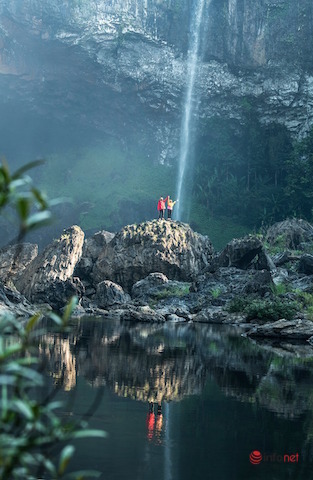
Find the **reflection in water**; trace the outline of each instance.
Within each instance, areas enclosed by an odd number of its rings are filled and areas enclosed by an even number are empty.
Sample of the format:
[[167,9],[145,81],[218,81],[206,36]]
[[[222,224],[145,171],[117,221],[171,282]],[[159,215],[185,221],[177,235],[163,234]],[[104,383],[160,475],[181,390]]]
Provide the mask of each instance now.
[[150,442],[155,439],[157,444],[161,444],[162,442],[163,417],[162,412],[162,408],[160,404],[157,405],[157,412],[154,411],[154,406],[153,402],[150,402],[149,407],[149,411],[147,415],[146,426],[147,424],[147,437]]
[[[106,448],[84,444],[80,451],[80,456],[88,455],[88,461],[105,473],[100,478],[125,480],[131,478],[138,480],[182,480],[211,478],[215,480],[251,478],[249,455],[255,448],[267,454],[300,452],[299,470],[306,461],[309,465],[313,458],[313,418],[311,413],[313,406],[313,354],[309,345],[267,343],[259,344],[241,336],[238,330],[230,327],[203,325],[143,325],[104,320],[81,319],[74,323],[70,334],[48,334],[41,337],[39,347],[41,356],[46,363],[49,374],[56,384],[62,387],[65,399],[75,395],[74,414],[81,418],[101,385],[104,396],[92,418],[97,429],[100,425],[109,432],[110,437]],[[272,475],[265,469],[258,479],[277,478],[311,478],[301,473],[296,477],[293,470],[278,470]],[[239,470],[233,475],[234,464]]]
[[44,336],[44,341],[39,344],[39,353],[41,357],[50,360],[50,370],[56,384],[62,386],[66,392],[70,390],[76,385],[76,357],[72,354],[70,340],[69,338],[62,338],[48,334]]
[[[243,402],[260,404],[284,417],[298,416],[313,406],[313,394],[310,389],[313,382],[313,350],[308,346],[294,345],[292,352],[290,344],[287,350],[278,349],[277,345],[259,345],[240,336],[240,332],[232,327],[228,329],[206,325],[197,326],[193,325],[168,326],[153,325],[130,325],[107,321],[81,321],[73,326],[73,331],[69,335],[49,334],[42,336],[39,347],[41,356],[49,363],[49,370],[55,381],[67,391],[75,387],[77,377],[82,376],[94,387],[104,385],[110,388],[117,396],[160,405],[165,402],[178,401],[187,396],[201,393],[208,378],[214,379],[225,395],[233,397]],[[307,358],[302,358],[304,346]],[[301,357],[297,356],[297,347],[301,352]]]

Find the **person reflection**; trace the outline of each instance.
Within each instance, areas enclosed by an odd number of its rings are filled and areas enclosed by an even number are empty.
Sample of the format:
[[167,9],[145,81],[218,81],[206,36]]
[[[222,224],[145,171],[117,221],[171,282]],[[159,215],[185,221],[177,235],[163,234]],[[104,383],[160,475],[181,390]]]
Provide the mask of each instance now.
[[147,427],[147,437],[149,441],[152,441],[154,437],[157,442],[157,443],[161,443],[161,436],[163,424],[163,421],[162,408],[161,404],[157,404],[157,414],[155,417],[154,408],[154,403],[150,401],[149,406],[149,411],[148,411],[146,423]]

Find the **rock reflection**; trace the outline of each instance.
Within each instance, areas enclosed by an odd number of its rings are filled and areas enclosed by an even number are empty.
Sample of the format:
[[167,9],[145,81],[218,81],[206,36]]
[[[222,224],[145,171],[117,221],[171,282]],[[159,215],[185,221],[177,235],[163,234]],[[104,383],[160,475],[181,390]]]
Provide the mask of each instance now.
[[39,353],[42,358],[49,360],[49,370],[57,385],[61,385],[65,391],[71,390],[76,384],[76,357],[72,354],[70,340],[69,338],[62,338],[48,334],[44,336],[44,341],[41,341],[39,347]]
[[[123,324],[113,321],[82,320],[74,325],[70,335],[50,334],[42,337],[40,343],[40,354],[48,363],[51,374],[57,383],[67,390],[75,388],[77,376],[83,376],[93,386],[105,385],[118,395],[151,404],[160,405],[164,402],[177,401],[188,395],[200,394],[209,378],[215,381],[225,395],[233,397],[240,401],[259,404],[281,416],[288,417],[297,416],[311,408],[313,401],[311,386],[313,382],[313,350],[306,345],[283,346],[267,344],[261,345],[242,337],[237,329],[227,327],[204,325],[139,325]],[[154,408],[147,415],[147,435],[156,437],[162,429],[162,413]]]

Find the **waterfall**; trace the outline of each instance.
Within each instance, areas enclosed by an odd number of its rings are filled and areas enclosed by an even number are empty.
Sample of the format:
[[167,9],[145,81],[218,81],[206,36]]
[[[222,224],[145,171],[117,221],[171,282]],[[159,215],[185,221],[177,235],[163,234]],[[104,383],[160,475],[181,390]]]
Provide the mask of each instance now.
[[184,200],[182,196],[184,184],[187,162],[190,151],[190,136],[191,122],[193,111],[194,89],[195,79],[198,61],[198,56],[200,39],[201,23],[205,0],[195,0],[195,10],[193,15],[193,19],[191,23],[190,34],[191,35],[189,49],[187,65],[188,66],[187,79],[187,83],[181,128],[180,143],[179,169],[176,193],[176,197],[179,201],[176,208],[176,217],[179,221],[182,215],[184,204]]

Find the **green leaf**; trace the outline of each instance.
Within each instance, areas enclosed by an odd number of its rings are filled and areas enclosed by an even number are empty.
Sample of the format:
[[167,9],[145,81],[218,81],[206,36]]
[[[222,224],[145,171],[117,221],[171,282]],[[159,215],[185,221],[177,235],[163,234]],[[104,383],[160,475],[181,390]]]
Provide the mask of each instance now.
[[0,355],[0,361],[5,360],[6,358],[11,356],[14,355],[22,350],[22,346],[19,344],[15,344],[8,346]]
[[78,302],[78,298],[75,296],[73,296],[70,300],[66,307],[62,318],[63,320],[63,324],[66,326],[72,314],[76,307]]
[[11,182],[10,183],[10,189],[11,191],[23,186],[24,187],[25,185],[30,183],[31,180],[28,176],[27,178],[23,178],[15,180]]
[[62,325],[62,318],[60,316],[53,312],[49,312],[48,316],[50,316],[48,317],[54,321],[54,323],[55,323],[60,326]]
[[13,181],[14,180],[19,178],[27,171],[41,165],[45,163],[46,162],[42,159],[40,159],[28,163],[23,166],[16,171],[12,176]]
[[22,221],[26,221],[29,215],[31,205],[30,203],[30,199],[26,197],[19,197],[16,202],[16,206],[19,216]]
[[75,451],[75,449],[73,445],[67,445],[67,446],[63,448],[62,452],[61,452],[59,465],[58,472],[59,475],[63,475]]
[[51,221],[51,212],[45,210],[36,213],[28,217],[25,222],[25,228],[30,229],[38,227],[48,223]]
[[44,197],[43,196],[42,192],[41,192],[37,189],[36,188],[32,188],[31,190],[35,198],[38,202],[43,210],[46,210],[48,207],[48,203]]
[[36,324],[40,318],[41,317],[41,313],[36,313],[30,318],[25,327],[26,334],[29,334]]
[[34,418],[34,413],[30,405],[24,401],[17,399],[11,403],[12,410],[18,411],[28,420],[33,420]]
[[0,378],[0,385],[4,386],[2,388],[9,385],[15,385],[16,381],[16,377],[12,375],[8,375],[4,374],[3,376],[1,373]]
[[10,174],[8,165],[5,159],[6,158],[2,158],[1,162],[2,164],[0,168],[0,171],[3,176],[4,180],[7,184],[9,184],[11,180],[11,176]]
[[6,369],[7,373],[12,373],[31,381],[33,384],[38,385],[42,385],[43,383],[43,376],[34,370],[33,369],[21,366],[14,362],[9,365]]

